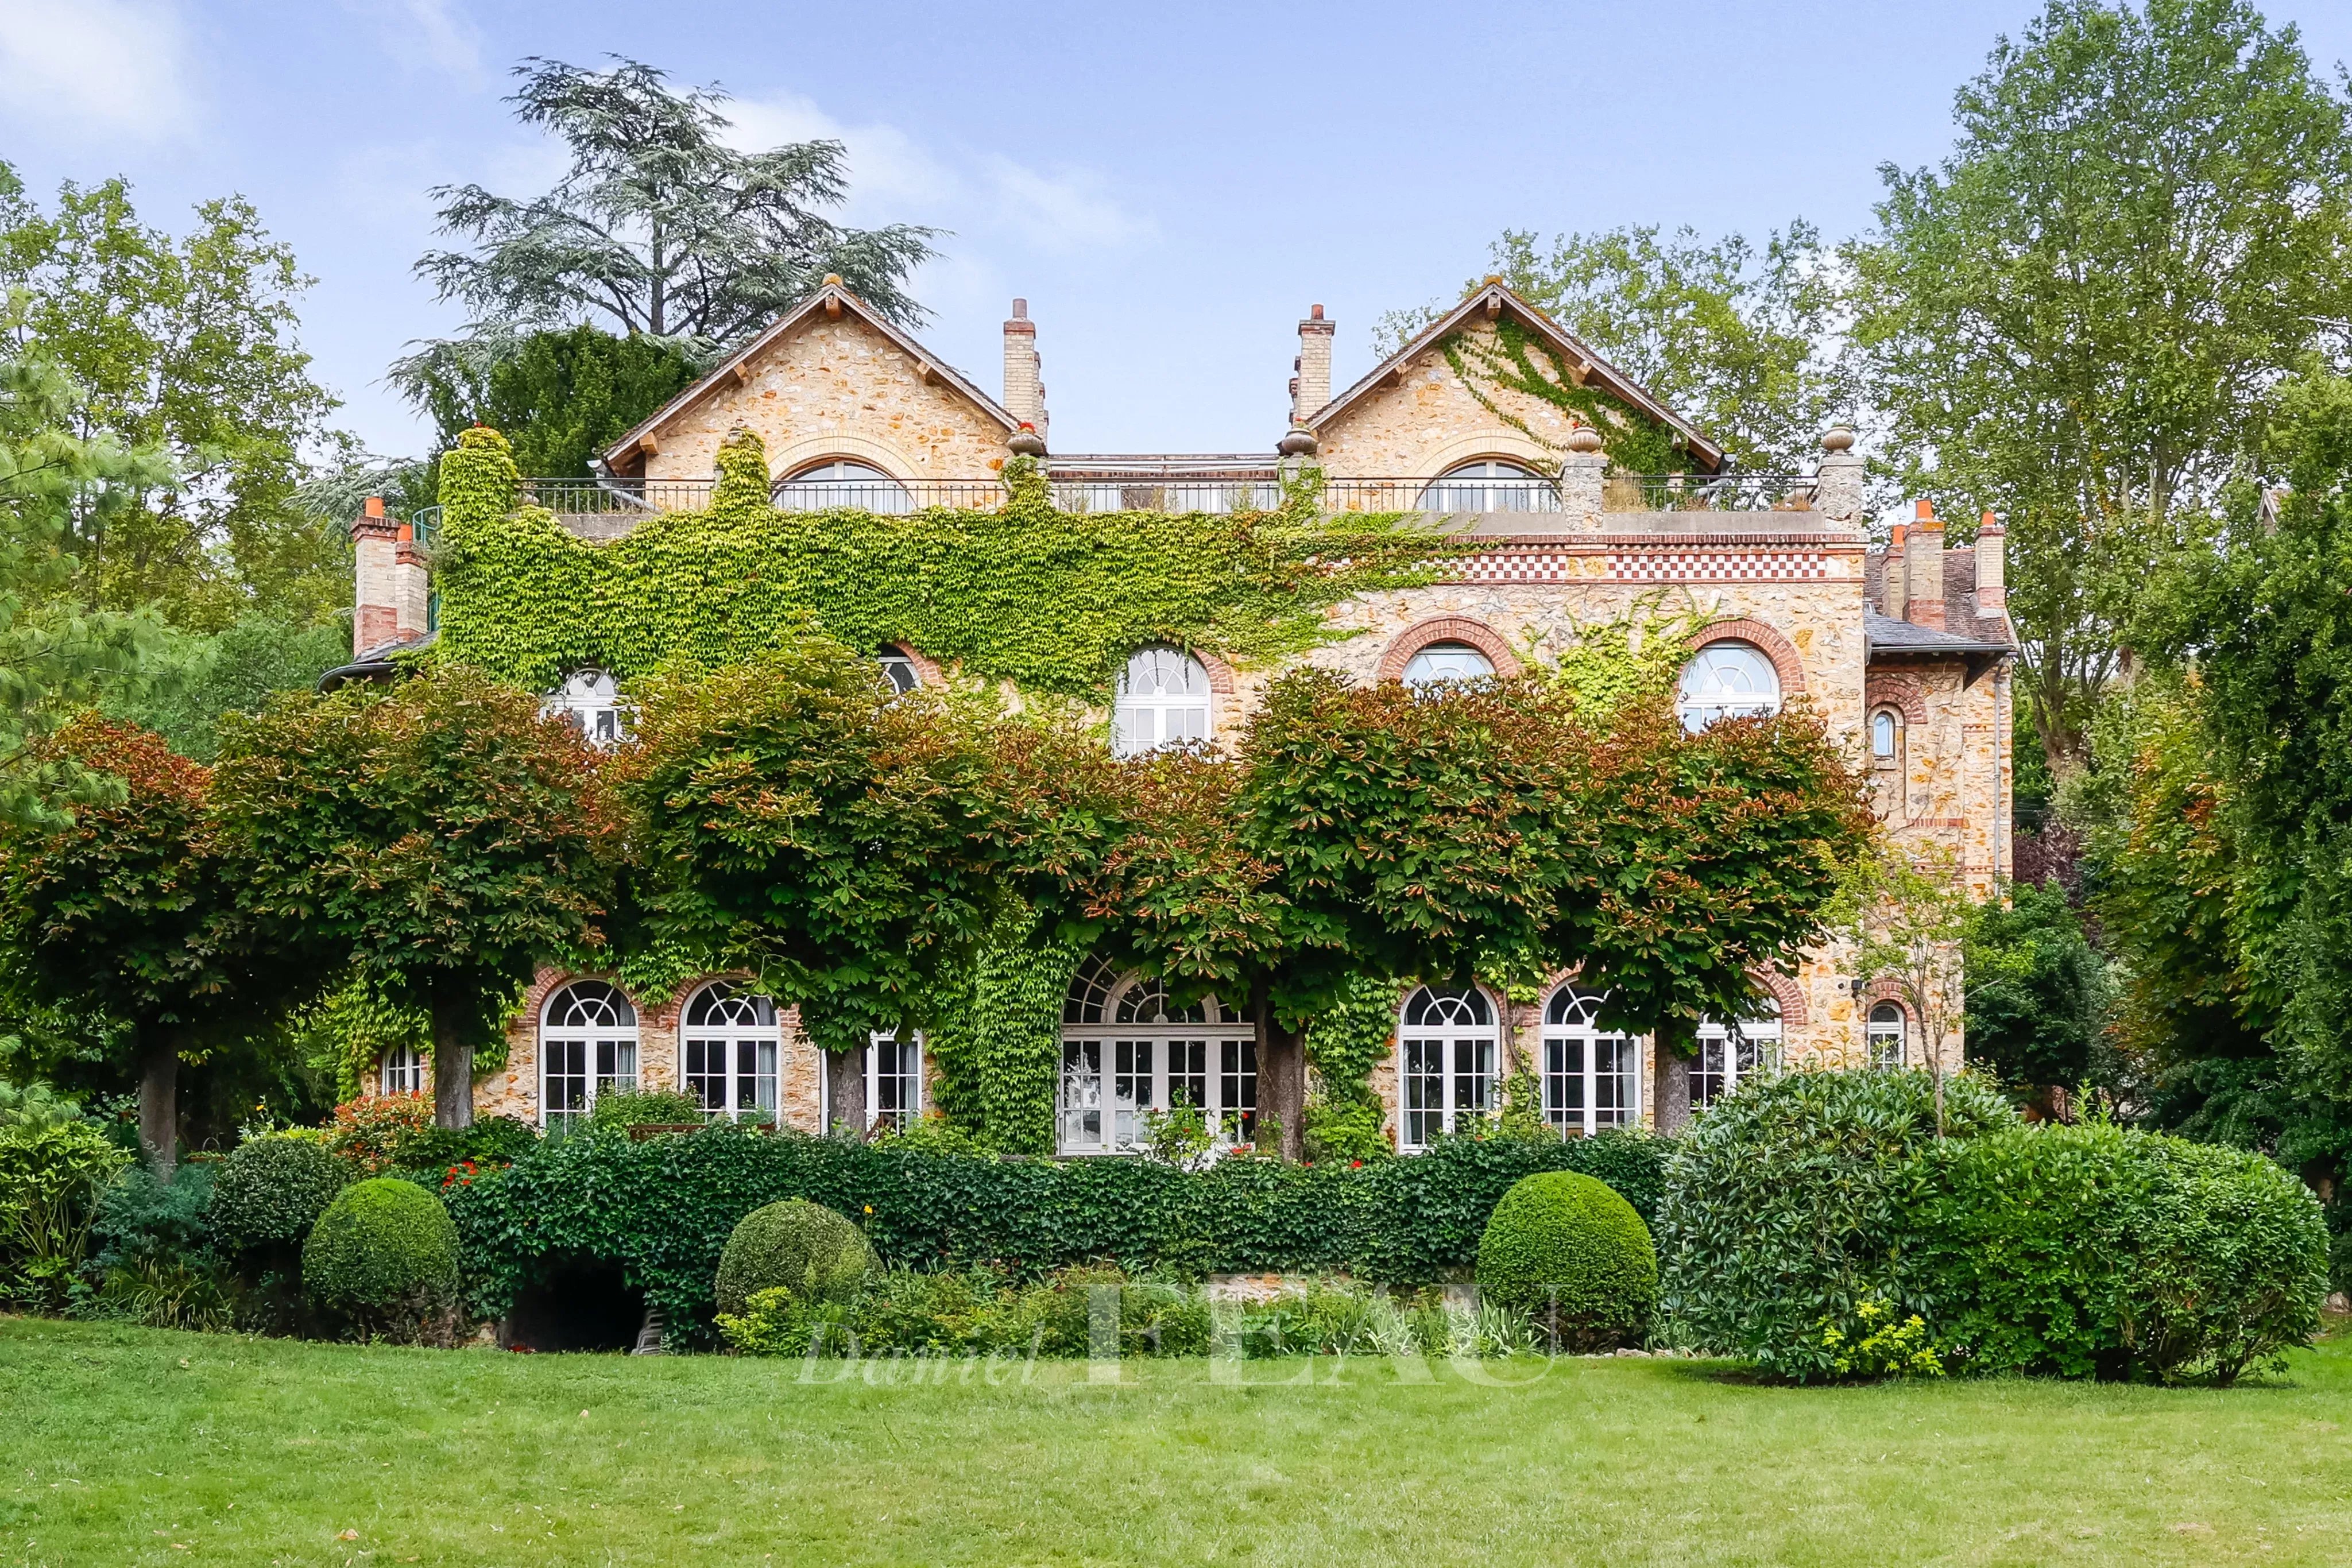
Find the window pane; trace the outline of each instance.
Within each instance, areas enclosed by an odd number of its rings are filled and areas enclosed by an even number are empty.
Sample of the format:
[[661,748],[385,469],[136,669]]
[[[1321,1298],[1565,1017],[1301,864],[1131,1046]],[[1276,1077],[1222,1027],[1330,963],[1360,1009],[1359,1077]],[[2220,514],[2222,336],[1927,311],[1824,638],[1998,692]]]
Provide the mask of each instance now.
[[1489,1110],[1488,1100],[1492,1071],[1493,1041],[1485,1038],[1459,1039],[1454,1042],[1454,1115],[1450,1125],[1455,1130],[1465,1130]]
[[1409,1146],[1425,1146],[1444,1130],[1444,1042],[1441,1040],[1407,1040],[1402,1042],[1403,1056],[1404,1140]]
[[1140,1113],[1153,1107],[1153,1042],[1147,1040],[1114,1041],[1113,1141],[1116,1146],[1131,1147],[1139,1143],[1142,1132]]
[[1586,1089],[1585,1040],[1577,1037],[1555,1036],[1545,1040],[1544,1103],[1548,1121],[1563,1131],[1581,1134],[1586,1129]]
[[1228,1142],[1247,1142],[1255,1138],[1256,1099],[1256,1070],[1255,1043],[1255,1040],[1224,1040],[1221,1047],[1220,1133]]
[[1639,1106],[1638,1078],[1639,1050],[1637,1042],[1620,1034],[1601,1037],[1594,1042],[1594,1124],[1596,1127],[1630,1125],[1637,1118]]
[[1097,1149],[1102,1145],[1100,1042],[1072,1040],[1064,1043],[1061,1090],[1062,1122],[1061,1143],[1065,1148]]
[[1180,1102],[1205,1110],[1209,1108],[1206,1064],[1207,1041],[1196,1040],[1167,1042],[1168,1059],[1167,1075],[1168,1104],[1172,1106]]

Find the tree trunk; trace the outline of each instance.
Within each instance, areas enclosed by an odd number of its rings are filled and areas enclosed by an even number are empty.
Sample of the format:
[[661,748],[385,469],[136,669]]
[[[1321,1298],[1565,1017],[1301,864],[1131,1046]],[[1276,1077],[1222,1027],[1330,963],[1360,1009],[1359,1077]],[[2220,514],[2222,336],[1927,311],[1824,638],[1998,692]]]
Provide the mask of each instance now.
[[139,1083],[140,1144],[153,1174],[160,1182],[171,1182],[176,1165],[177,1121],[176,1090],[179,1056],[177,1030],[150,1024],[140,1029],[137,1034]]
[[1691,1058],[1685,1048],[1685,1042],[1669,1026],[1657,1029],[1653,1035],[1654,1085],[1653,1090],[1654,1127],[1658,1134],[1670,1135],[1683,1132],[1690,1120],[1690,1080]]
[[1307,1095],[1303,1034],[1280,1027],[1266,988],[1258,988],[1252,1003],[1258,1051],[1257,1113],[1262,1124],[1269,1117],[1275,1120],[1280,1135],[1273,1151],[1282,1159],[1295,1163],[1304,1158],[1304,1116]]
[[460,1130],[472,1126],[474,1110],[472,1090],[474,1048],[465,1037],[465,1010],[457,998],[436,992],[432,998],[431,1011],[434,1043],[433,1068],[436,1124],[444,1129]]
[[862,1052],[852,1051],[827,1051],[825,1056],[828,1077],[827,1133],[845,1128],[861,1138],[867,1129],[865,1064]]

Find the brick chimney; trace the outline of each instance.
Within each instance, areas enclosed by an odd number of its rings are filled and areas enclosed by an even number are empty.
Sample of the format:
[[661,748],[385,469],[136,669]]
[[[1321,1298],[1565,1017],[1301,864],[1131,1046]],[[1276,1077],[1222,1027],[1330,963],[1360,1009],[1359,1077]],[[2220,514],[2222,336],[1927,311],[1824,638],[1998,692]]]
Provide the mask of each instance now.
[[1035,325],[1028,317],[1026,298],[1013,299],[1011,318],[1003,323],[1003,405],[1018,423],[1032,423],[1042,439],[1048,434],[1042,377],[1042,359],[1035,346]]
[[1326,319],[1322,304],[1312,304],[1309,317],[1298,324],[1300,351],[1295,362],[1296,376],[1292,383],[1294,421],[1303,421],[1331,402],[1332,349],[1335,323]]
[[2006,615],[2005,564],[2005,529],[1991,510],[1983,513],[1974,547],[1975,554],[1976,612],[1979,617],[2000,618]]
[[1916,502],[1916,512],[1906,542],[1907,590],[1907,621],[1933,630],[1944,630],[1947,624],[1943,568],[1944,524],[1934,516],[1931,500],[1922,499]]
[[1882,612],[1891,619],[1901,620],[1905,618],[1906,607],[1906,525],[1897,521],[1892,527],[1890,543],[1884,566],[1882,584]]
[[352,654],[392,640],[399,632],[399,596],[395,570],[400,526],[385,516],[382,497],[366,497],[362,513],[349,525],[355,555],[355,592]]

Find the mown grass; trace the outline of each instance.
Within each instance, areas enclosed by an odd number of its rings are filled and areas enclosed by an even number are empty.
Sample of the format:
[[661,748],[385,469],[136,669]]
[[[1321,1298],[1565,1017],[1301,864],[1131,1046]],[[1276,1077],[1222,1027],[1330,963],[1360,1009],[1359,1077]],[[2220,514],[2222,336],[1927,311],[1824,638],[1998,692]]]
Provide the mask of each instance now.
[[565,1564],[708,1563],[1505,1564],[2345,1563],[2352,1552],[2352,1343],[2298,1354],[2288,1375],[2224,1391],[1977,1382],[1803,1390],[1759,1385],[1721,1364],[1635,1359],[1487,1364],[1521,1386],[1481,1386],[1445,1364],[1347,1362],[1226,1364],[1250,1384],[1219,1384],[1206,1362],[1126,1364],[1118,1386],[1090,1385],[1086,1364],[1047,1363],[915,1384],[835,1365],[850,1382],[807,1383],[798,1362],[408,1352],[0,1318],[0,1563]]

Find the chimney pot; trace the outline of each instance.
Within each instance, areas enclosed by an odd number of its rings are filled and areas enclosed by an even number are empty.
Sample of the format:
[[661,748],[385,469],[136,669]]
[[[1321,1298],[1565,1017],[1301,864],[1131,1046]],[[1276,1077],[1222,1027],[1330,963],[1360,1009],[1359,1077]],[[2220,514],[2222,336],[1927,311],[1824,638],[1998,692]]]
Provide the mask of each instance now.
[[1012,314],[1014,319],[1025,319],[1027,316],[1027,300],[1024,298],[1015,298],[1012,304]]
[[382,517],[384,514],[383,497],[372,495],[366,497],[363,503],[363,515],[370,517]]
[[1314,303],[1310,308],[1310,319],[1320,320],[1324,319],[1324,306],[1319,303]]
[[1882,593],[1882,612],[1891,619],[1904,620],[1906,612],[1906,526],[1896,521],[1891,528],[1890,541],[1883,570]]
[[1915,516],[1917,520],[1927,521],[1934,519],[1934,514],[1932,499],[1921,498],[1915,501]]
[[1916,504],[1914,523],[1906,541],[1907,611],[1906,618],[1916,624],[1940,632],[1948,626],[1944,584],[1945,531],[1943,523],[1935,517],[1931,502],[1922,499]]

